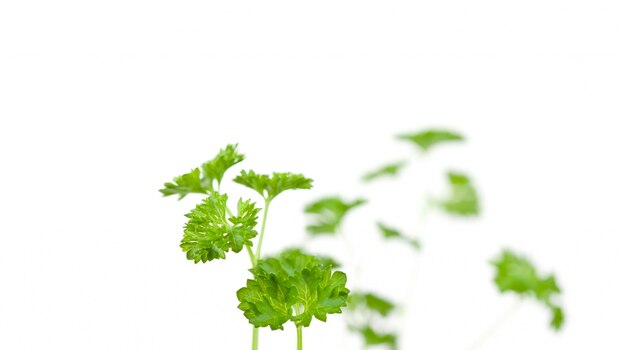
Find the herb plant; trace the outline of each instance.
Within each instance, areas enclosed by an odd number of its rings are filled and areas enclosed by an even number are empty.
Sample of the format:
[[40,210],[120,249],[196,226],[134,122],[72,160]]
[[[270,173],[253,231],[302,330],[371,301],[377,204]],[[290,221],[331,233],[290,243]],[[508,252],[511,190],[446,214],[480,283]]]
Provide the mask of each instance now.
[[[346,287],[346,275],[339,271],[333,271],[334,262],[306,254],[299,250],[287,250],[277,256],[263,259],[261,250],[266,228],[269,207],[273,200],[284,191],[312,188],[312,180],[300,174],[287,173],[259,174],[251,170],[241,172],[233,181],[255,190],[262,198],[264,206],[260,208],[249,199],[239,199],[233,211],[229,206],[227,194],[220,192],[222,181],[227,170],[244,160],[245,156],[238,152],[237,145],[227,145],[213,159],[165,184],[160,191],[164,196],[178,195],[179,200],[192,193],[206,196],[186,216],[188,220],[184,227],[183,237],[180,245],[188,260],[205,263],[217,259],[225,259],[229,252],[239,253],[245,248],[250,258],[252,278],[236,294],[240,302],[239,307],[253,326],[252,349],[258,350],[258,327],[269,326],[272,330],[283,329],[283,324],[291,320],[297,328],[297,349],[302,350],[302,327],[308,327],[313,317],[325,322],[327,314],[341,313],[341,308],[346,306],[349,291]],[[263,212],[258,232],[258,213]],[[252,249],[256,243],[256,252]]]

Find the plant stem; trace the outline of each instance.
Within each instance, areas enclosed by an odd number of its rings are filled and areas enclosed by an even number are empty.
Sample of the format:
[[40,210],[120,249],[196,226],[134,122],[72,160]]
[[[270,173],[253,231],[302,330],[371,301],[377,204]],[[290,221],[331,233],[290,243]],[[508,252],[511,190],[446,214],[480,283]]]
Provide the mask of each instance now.
[[253,326],[252,341],[252,350],[257,350],[258,348],[258,342],[259,334],[258,330],[259,330],[257,327]]
[[500,316],[489,328],[480,335],[468,349],[469,350],[474,350],[478,349],[488,341],[502,326],[506,324],[519,308],[522,303],[522,299],[521,298],[502,314]]
[[262,243],[264,236],[267,219],[267,216],[269,207],[271,200],[270,200],[266,198],[265,200],[265,204],[262,222],[261,229],[258,242],[256,252],[255,259],[257,262],[260,258],[261,254]]
[[256,266],[256,259],[254,254],[250,246],[246,245],[246,248],[253,268],[254,267]]
[[297,326],[297,350],[301,350],[303,349],[302,344],[302,326]]
[[[246,246],[252,265],[252,267],[255,267],[261,255],[261,248],[266,226],[268,209],[270,204],[271,200],[265,199],[265,204],[263,216],[259,238],[257,244],[256,254],[253,254],[252,249],[248,246]],[[252,350],[258,350],[259,329],[253,326],[252,341]]]

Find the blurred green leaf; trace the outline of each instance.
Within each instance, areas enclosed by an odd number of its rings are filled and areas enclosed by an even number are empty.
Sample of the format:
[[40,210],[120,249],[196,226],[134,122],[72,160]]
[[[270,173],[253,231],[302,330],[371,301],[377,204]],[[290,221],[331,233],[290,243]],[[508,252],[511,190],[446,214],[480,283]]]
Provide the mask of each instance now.
[[339,197],[325,197],[307,205],[304,211],[312,217],[312,224],[307,226],[307,231],[311,234],[335,234],[338,232],[343,220],[347,213],[353,209],[366,203],[365,199],[357,199],[351,202],[345,201]]
[[382,177],[389,176],[394,176],[398,174],[401,169],[405,167],[406,163],[405,161],[397,162],[385,165],[379,168],[367,173],[362,177],[363,181],[368,182]]
[[368,345],[386,345],[389,349],[393,350],[397,350],[397,335],[394,333],[389,333],[379,332],[375,331],[370,325],[361,327],[358,331],[361,335],[365,344]]
[[457,133],[448,130],[438,129],[431,129],[409,134],[400,134],[397,139],[409,141],[417,145],[423,152],[427,152],[436,145],[453,142],[459,142],[464,140],[463,136]]
[[395,304],[389,300],[382,297],[378,295],[372,293],[352,292],[348,304],[351,309],[366,309],[374,312],[382,316],[386,316],[390,314],[390,312],[394,310]]
[[564,319],[563,311],[560,306],[555,306],[553,299],[562,292],[557,283],[554,275],[549,275],[545,277],[539,276],[535,268],[527,258],[517,255],[509,250],[504,250],[498,258],[494,259],[491,263],[496,268],[496,274],[494,278],[494,282],[501,293],[512,292],[524,297],[533,298],[547,306],[552,314],[551,326],[556,330],[560,329]]
[[270,201],[284,191],[298,189],[311,189],[313,180],[305,177],[301,174],[285,173],[273,173],[271,176],[263,174],[257,174],[252,170],[247,171],[242,171],[234,180],[234,182],[241,184],[254,190],[267,200]]
[[435,203],[448,214],[460,216],[477,216],[480,212],[479,198],[477,192],[468,176],[459,172],[454,172],[450,171],[447,175],[450,191],[446,198],[439,200],[435,200]]
[[417,239],[408,237],[408,236],[403,234],[398,230],[386,225],[381,222],[377,222],[377,226],[379,230],[385,239],[389,240],[396,239],[407,243],[415,249],[420,251],[421,245]]

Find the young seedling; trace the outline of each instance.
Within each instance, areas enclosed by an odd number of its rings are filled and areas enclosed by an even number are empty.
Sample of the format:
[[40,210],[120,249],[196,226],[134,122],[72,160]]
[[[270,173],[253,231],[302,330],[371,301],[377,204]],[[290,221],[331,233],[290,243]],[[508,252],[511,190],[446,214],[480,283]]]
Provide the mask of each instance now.
[[[164,196],[178,195],[179,200],[192,193],[201,194],[207,196],[186,215],[187,221],[180,246],[185,253],[187,258],[195,263],[211,261],[217,259],[225,259],[228,252],[238,253],[246,248],[251,262],[254,278],[249,286],[250,293],[257,287],[258,297],[265,297],[275,302],[277,290],[293,293],[292,288],[305,286],[307,292],[315,292],[318,299],[304,299],[294,303],[298,317],[294,321],[298,327],[299,343],[301,343],[301,326],[308,326],[307,316],[309,311],[317,318],[325,320],[325,313],[337,313],[345,302],[341,303],[339,299],[347,297],[347,289],[341,289],[342,281],[345,288],[345,274],[338,272],[329,275],[330,265],[322,260],[294,251],[282,255],[277,259],[264,261],[260,266],[261,250],[266,227],[269,206],[278,195],[287,190],[308,189],[312,188],[312,180],[300,174],[284,173],[258,174],[251,170],[242,172],[233,180],[258,192],[263,197],[264,207],[259,209],[250,199],[238,199],[235,210],[230,209],[227,194],[220,193],[221,184],[227,170],[244,160],[245,156],[237,151],[237,145],[228,145],[217,154],[213,159],[165,184],[160,191]],[[249,319],[255,311],[261,310],[261,319],[266,311],[263,304],[256,304],[245,298],[246,292],[241,290],[238,294],[242,303],[240,307],[253,325],[252,350],[258,350],[258,327],[266,325],[257,318]],[[290,270],[289,279],[280,280],[287,275],[266,269],[275,265],[276,260],[297,270]],[[256,230],[260,211],[263,210],[260,232]],[[274,319],[269,325],[275,330],[278,324]],[[313,301],[323,303],[312,310]],[[292,302],[292,293],[284,302]],[[256,253],[251,250],[256,243]],[[315,290],[322,287],[328,289]],[[301,298],[296,292],[295,297]]]
[[254,278],[247,280],[246,286],[238,290],[237,295],[240,302],[239,307],[244,312],[244,316],[256,327],[269,327],[273,330],[282,329],[284,324],[290,321],[295,324],[297,331],[297,349],[302,350],[303,344],[302,328],[310,325],[313,317],[325,322],[328,314],[341,313],[341,308],[346,306],[349,291],[346,287],[346,275],[339,271],[332,271],[333,266],[328,261],[306,254],[299,250],[293,249],[284,252],[277,256],[259,260],[251,270]]

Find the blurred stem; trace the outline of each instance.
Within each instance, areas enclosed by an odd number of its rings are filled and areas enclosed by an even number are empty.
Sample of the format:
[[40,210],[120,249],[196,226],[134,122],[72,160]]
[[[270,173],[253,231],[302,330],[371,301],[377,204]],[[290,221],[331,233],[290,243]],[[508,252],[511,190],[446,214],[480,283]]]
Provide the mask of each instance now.
[[484,331],[474,342],[467,350],[476,350],[483,346],[487,341],[509,321],[519,308],[522,304],[522,300],[520,297],[515,303],[501,314],[491,326]]

